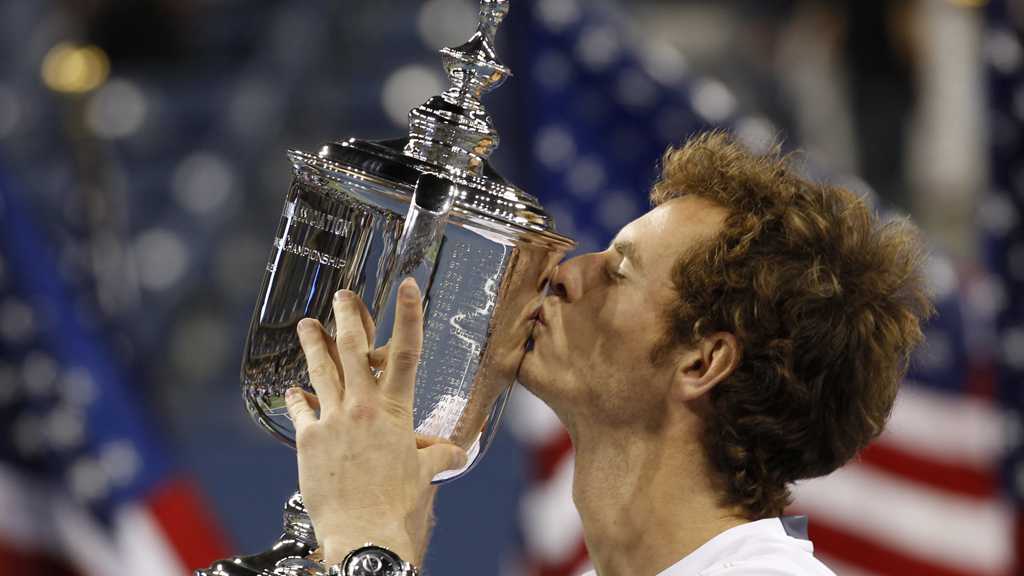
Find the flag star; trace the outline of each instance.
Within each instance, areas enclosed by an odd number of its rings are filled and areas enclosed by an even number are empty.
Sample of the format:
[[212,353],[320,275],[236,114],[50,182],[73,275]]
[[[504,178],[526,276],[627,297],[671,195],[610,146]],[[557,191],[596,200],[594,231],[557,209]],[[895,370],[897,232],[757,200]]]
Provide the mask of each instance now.
[[85,413],[79,408],[65,404],[60,404],[52,410],[45,420],[45,433],[51,448],[57,451],[63,451],[81,447],[85,440]]
[[756,153],[764,153],[768,151],[772,144],[776,141],[777,135],[777,131],[771,121],[766,118],[757,116],[744,116],[737,120],[735,130],[736,134],[750,149]]
[[39,398],[49,396],[53,394],[59,373],[59,366],[53,357],[38,349],[29,353],[22,364],[21,373],[26,392],[30,395]]
[[691,91],[692,106],[696,112],[709,122],[717,124],[723,122],[736,111],[737,101],[735,97],[727,87],[719,81],[711,79],[702,79],[693,84]]
[[1024,58],[1024,53],[1014,31],[1009,29],[998,29],[990,32],[987,42],[988,57],[993,66],[1000,72],[1004,74],[1011,74],[1019,68]]
[[0,339],[9,344],[22,344],[28,341],[36,332],[36,322],[35,315],[31,307],[18,297],[14,296],[7,296],[0,304]]
[[978,213],[979,223],[988,233],[998,237],[1003,237],[1020,223],[1020,213],[1007,192],[1000,190],[995,190],[982,200]]
[[580,34],[574,49],[574,54],[592,72],[602,72],[621,58],[622,54],[622,48],[620,40],[615,30],[607,26],[588,26]]
[[125,486],[131,483],[142,468],[143,462],[134,443],[126,438],[105,443],[100,448],[100,464],[108,477],[115,486]]
[[581,199],[591,199],[597,191],[607,183],[607,175],[604,168],[598,159],[594,157],[585,157],[576,162],[566,173],[566,185],[567,189]]
[[110,486],[108,478],[100,464],[95,460],[83,454],[77,458],[67,470],[67,483],[73,495],[82,501],[95,503],[109,496]]
[[940,254],[935,254],[929,260],[925,269],[925,276],[929,287],[932,291],[934,300],[938,301],[956,296],[958,285],[958,278],[956,269],[951,259],[947,256]]
[[576,0],[540,0],[535,4],[534,17],[544,24],[551,32],[556,33],[560,32],[580,20],[582,12]]
[[88,369],[79,367],[65,370],[60,383],[60,394],[62,399],[70,404],[83,407],[88,405],[95,401],[99,395],[99,391],[96,383]]
[[551,170],[562,170],[569,166],[575,158],[577,151],[571,132],[566,126],[552,125],[539,129],[535,138],[534,147],[534,156],[543,164]]

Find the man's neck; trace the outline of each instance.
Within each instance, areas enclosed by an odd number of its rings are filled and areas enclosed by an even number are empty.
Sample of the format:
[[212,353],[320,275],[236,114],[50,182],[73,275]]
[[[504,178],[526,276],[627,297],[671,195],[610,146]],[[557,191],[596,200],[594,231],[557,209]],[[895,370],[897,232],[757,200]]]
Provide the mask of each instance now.
[[683,434],[673,434],[662,431],[639,434],[634,431],[574,431],[573,438],[576,455],[573,496],[582,519],[588,551],[599,576],[654,576],[680,560],[723,531],[747,522],[737,511],[721,508],[707,475],[700,447],[691,441],[687,443]]

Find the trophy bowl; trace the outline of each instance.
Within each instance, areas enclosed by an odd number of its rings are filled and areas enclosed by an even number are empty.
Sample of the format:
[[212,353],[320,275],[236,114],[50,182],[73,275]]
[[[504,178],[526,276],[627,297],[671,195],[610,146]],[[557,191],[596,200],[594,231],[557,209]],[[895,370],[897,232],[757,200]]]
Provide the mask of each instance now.
[[[440,475],[435,481],[446,481],[462,475],[477,462],[489,445],[531,334],[528,319],[539,305],[552,269],[573,243],[550,230],[550,217],[530,198],[488,168],[479,176],[445,174],[455,198],[440,238],[424,241],[417,278],[424,294],[424,343],[417,374],[413,419],[419,444],[450,442],[468,451],[467,467]],[[375,345],[382,345],[390,339],[393,317],[388,313],[394,285],[413,268],[399,258],[401,240],[417,181],[437,167],[403,154],[409,139],[380,142],[351,141],[323,145],[316,155],[291,150],[293,178],[247,341],[242,370],[243,393],[249,410],[259,423],[284,442],[294,445],[295,431],[284,403],[285,390],[298,385],[311,392],[305,361],[296,333],[296,324],[304,317],[318,318],[333,336],[332,296],[339,289],[351,289],[363,299],[376,321]]]

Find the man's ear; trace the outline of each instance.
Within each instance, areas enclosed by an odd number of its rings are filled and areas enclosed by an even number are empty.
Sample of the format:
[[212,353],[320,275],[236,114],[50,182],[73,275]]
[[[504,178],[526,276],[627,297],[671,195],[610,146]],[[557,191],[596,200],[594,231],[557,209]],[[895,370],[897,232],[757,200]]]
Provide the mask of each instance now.
[[718,383],[736,370],[740,357],[739,345],[734,335],[727,332],[719,332],[709,336],[679,354],[677,365],[673,378],[672,392],[675,399],[681,401],[689,401],[704,395]]

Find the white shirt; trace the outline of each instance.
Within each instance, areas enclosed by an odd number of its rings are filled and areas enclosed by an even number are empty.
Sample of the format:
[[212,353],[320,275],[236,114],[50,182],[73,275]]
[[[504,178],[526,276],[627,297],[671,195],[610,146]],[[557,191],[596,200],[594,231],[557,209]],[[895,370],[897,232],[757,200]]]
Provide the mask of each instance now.
[[[662,572],[657,576],[836,576],[833,572],[813,556],[813,546],[810,541],[788,535],[779,518],[769,518],[737,526],[719,534],[675,564]],[[583,576],[596,576],[596,572],[591,571]]]

